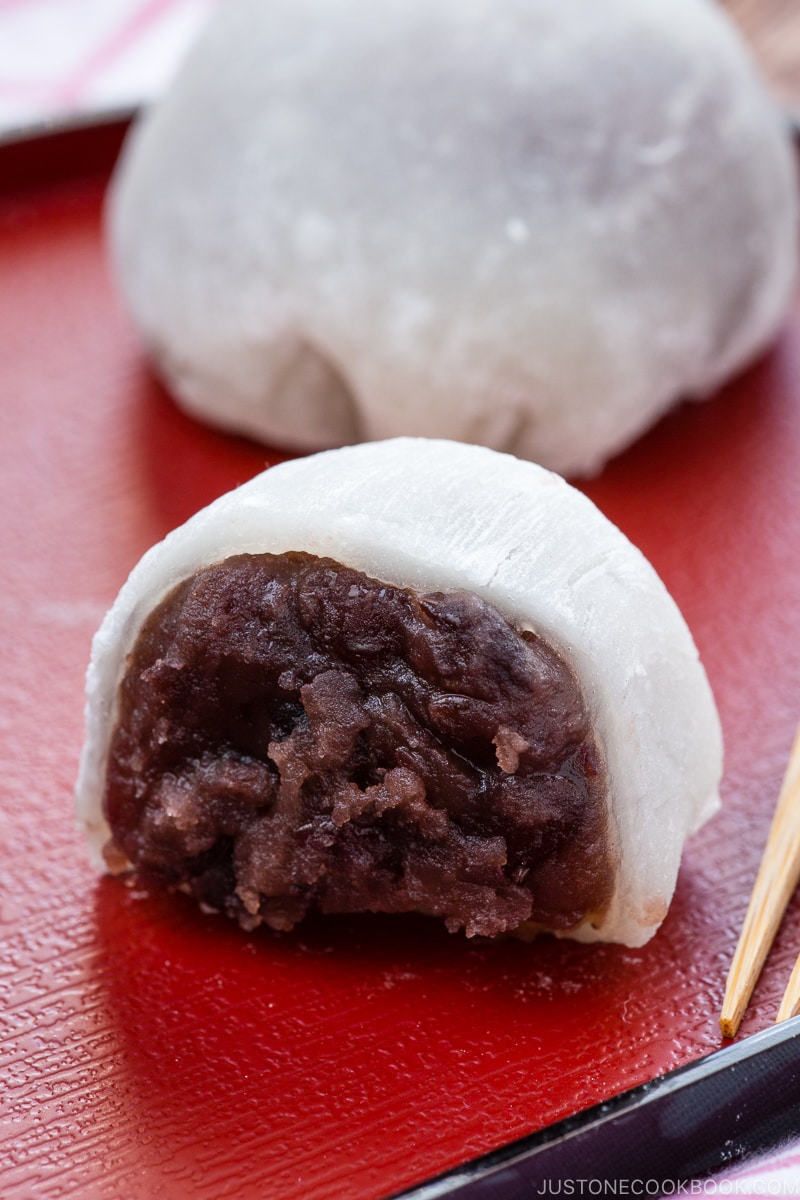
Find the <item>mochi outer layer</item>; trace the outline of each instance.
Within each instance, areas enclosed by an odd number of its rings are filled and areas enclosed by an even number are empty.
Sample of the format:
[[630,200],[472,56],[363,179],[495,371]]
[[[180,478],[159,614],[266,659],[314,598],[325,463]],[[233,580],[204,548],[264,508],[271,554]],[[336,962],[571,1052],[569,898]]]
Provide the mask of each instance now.
[[228,0],[216,14],[166,99],[134,131],[113,186],[109,214],[111,247],[124,297],[169,388],[190,411],[221,426],[290,448],[308,450],[406,434],[459,439],[508,450],[566,474],[594,472],[681,397],[705,395],[757,354],[773,337],[786,309],[795,272],[797,213],[795,170],[789,139],[740,39],[721,10],[706,0],[354,0]]
[[301,551],[333,559],[387,583],[424,590],[467,589],[490,603],[519,627],[534,629],[563,654],[579,681],[608,772],[610,817],[618,861],[613,900],[598,926],[585,922],[567,936],[640,945],[656,932],[672,897],[685,838],[717,810],[722,751],[720,727],[711,691],[691,636],[673,600],[647,560],[587,498],[556,475],[533,464],[483,448],[442,441],[397,439],[327,452],[275,466],[203,510],[149,551],[135,568],[95,637],[87,679],[87,731],[77,788],[77,811],[97,859],[110,833],[102,813],[107,755],[117,715],[119,685],[139,630],[152,609],[183,579],[232,555]]

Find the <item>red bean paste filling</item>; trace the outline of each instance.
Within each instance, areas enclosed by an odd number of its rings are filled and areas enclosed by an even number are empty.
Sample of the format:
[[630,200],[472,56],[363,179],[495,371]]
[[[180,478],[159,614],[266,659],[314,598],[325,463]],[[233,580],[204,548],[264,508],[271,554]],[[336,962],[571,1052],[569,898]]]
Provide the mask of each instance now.
[[198,573],[175,589],[154,611],[138,637],[122,687],[120,720],[112,742],[105,805],[114,838],[107,848],[109,863],[124,854],[142,878],[187,888],[202,904],[231,913],[248,929],[262,923],[288,931],[312,908],[328,912],[416,910],[443,917],[449,930],[489,936],[515,929],[523,922],[564,930],[602,911],[610,898],[612,865],[606,818],[605,773],[575,677],[556,652],[536,634],[516,630],[490,605],[468,592],[420,593],[382,583],[330,560],[289,553],[234,557]]

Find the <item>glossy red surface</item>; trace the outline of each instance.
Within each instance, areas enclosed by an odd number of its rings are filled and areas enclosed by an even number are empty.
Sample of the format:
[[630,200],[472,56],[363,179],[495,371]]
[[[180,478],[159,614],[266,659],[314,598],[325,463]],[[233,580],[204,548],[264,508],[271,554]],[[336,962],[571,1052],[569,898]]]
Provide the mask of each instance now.
[[[71,817],[71,792],[82,736],[82,686],[91,635],[126,574],[145,548],[203,504],[275,459],[261,448],[205,429],[177,412],[146,371],[137,341],[111,290],[100,234],[101,200],[118,132],[61,142],[49,176],[43,147],[0,152],[0,542],[2,549],[0,712],[0,1193],[3,1197],[264,1198],[380,1197],[718,1047],[717,1015],[725,977],[800,709],[800,309],[774,353],[715,400],[679,409],[586,489],[650,556],[678,600],[697,638],[719,700],[727,739],[725,810],[687,849],[675,902],[661,933],[642,951],[555,942],[472,944],[420,918],[316,919],[291,935],[246,935],[221,918],[204,917],[180,897],[145,895],[92,873]],[[742,1032],[769,1024],[800,942],[800,905],[792,906]]]

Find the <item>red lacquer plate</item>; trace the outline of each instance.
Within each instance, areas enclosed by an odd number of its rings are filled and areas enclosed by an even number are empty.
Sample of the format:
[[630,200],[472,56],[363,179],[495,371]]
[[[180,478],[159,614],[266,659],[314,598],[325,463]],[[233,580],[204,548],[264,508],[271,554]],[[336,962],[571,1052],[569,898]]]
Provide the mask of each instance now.
[[[711,402],[681,407],[585,490],[652,560],[686,614],[720,703],[727,744],[724,810],[687,848],[674,904],[660,934],[642,950],[557,942],[476,944],[423,919],[371,917],[315,919],[290,935],[244,934],[224,919],[204,916],[180,896],[148,895],[94,874],[72,821],[72,788],[82,736],[83,679],[92,632],[141,552],[194,511],[280,456],[212,431],[181,415],[149,375],[133,331],[112,290],[101,235],[101,200],[123,127],[111,125],[0,149],[0,492],[2,499],[0,810],[0,1193],[4,1198],[45,1197],[285,1200],[380,1198],[715,1049],[723,984],[800,712],[800,307],[770,355]],[[792,906],[742,1029],[747,1034],[770,1024],[800,942],[800,905]]]

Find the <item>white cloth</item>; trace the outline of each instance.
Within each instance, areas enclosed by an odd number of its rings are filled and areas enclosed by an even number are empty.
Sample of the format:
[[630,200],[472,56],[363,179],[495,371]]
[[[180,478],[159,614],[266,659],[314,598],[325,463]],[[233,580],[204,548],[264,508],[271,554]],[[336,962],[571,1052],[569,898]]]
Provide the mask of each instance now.
[[57,118],[96,113],[145,103],[155,98],[167,84],[191,40],[218,0],[0,0],[0,134]]

